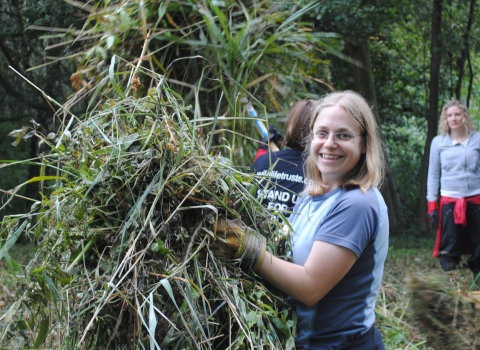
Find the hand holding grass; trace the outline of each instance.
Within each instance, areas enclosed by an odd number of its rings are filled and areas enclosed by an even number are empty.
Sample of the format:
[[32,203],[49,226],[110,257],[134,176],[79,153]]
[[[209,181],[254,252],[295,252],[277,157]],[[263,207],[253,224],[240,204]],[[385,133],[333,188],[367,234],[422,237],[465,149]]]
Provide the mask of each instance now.
[[257,270],[261,265],[264,259],[266,251],[266,239],[260,234],[246,226],[238,219],[231,220],[227,219],[219,219],[216,228],[216,238],[213,244],[213,250],[216,256],[223,260],[236,259],[241,259],[241,264],[243,268]]

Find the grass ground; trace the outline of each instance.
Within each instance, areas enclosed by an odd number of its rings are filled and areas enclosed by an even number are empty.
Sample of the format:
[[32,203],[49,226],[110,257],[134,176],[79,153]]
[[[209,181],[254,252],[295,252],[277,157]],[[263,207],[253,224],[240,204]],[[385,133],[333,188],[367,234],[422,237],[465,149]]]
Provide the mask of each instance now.
[[426,340],[421,334],[417,334],[409,308],[409,292],[406,281],[410,273],[440,274],[437,260],[431,256],[431,248],[433,244],[434,237],[415,236],[413,233],[408,235],[390,238],[390,245],[385,266],[384,277],[379,297],[377,301],[377,326],[381,331],[387,349],[420,349],[424,350],[431,349],[426,344]]
[[[433,350],[454,349],[479,349],[476,339],[480,328],[478,317],[470,315],[471,310],[478,311],[478,306],[468,300],[460,299],[458,291],[466,291],[479,289],[472,284],[474,275],[467,269],[459,269],[449,272],[442,271],[438,260],[431,255],[434,242],[434,234],[423,234],[407,233],[392,237],[385,267],[385,272],[381,290],[377,303],[377,326],[381,330],[387,350],[408,349]],[[469,323],[469,327],[462,327],[456,319],[464,319]],[[458,344],[451,345],[458,338]],[[425,314],[430,318],[425,321]]]
[[[427,345],[427,339],[432,343],[428,333],[419,320],[418,313],[424,311],[415,309],[412,297],[412,278],[419,278],[423,281],[442,280],[447,280],[443,285],[445,295],[449,295],[449,290],[454,294],[456,289],[472,289],[472,276],[468,270],[459,270],[449,273],[443,272],[439,267],[438,261],[430,255],[434,239],[433,235],[416,235],[411,233],[399,236],[391,237],[389,253],[386,261],[384,278],[376,309],[377,319],[376,324],[383,336],[385,345],[387,350],[407,349],[430,350],[452,349],[451,345],[443,345],[434,348]],[[15,280],[8,272],[5,262],[1,259],[0,264],[0,328],[2,324],[1,318],[15,297]],[[26,264],[33,256],[36,248],[30,244],[17,244],[10,252],[12,257],[21,264]],[[474,342],[469,345],[452,347],[456,349],[478,349]],[[474,327],[473,336],[478,332],[477,319],[468,318]],[[432,286],[422,285],[423,289],[432,289]],[[470,336],[465,332],[459,336],[464,338]],[[456,312],[462,312],[458,307],[457,301]],[[461,327],[460,331],[464,331],[465,327]],[[459,328],[452,324],[452,328]],[[438,331],[445,336],[445,332]]]

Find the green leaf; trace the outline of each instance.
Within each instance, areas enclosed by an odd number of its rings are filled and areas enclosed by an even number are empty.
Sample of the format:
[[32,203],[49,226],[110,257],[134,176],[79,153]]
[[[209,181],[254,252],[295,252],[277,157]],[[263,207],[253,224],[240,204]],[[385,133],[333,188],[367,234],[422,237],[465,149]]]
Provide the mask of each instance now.
[[43,343],[49,330],[50,323],[49,316],[46,316],[40,323],[39,331],[33,347],[35,349],[39,349],[40,347]]
[[114,35],[109,35],[106,42],[107,48],[109,49],[114,45],[116,38]]
[[36,268],[31,270],[32,275],[33,274],[37,274],[44,271],[47,268],[43,266],[43,267]]
[[113,55],[111,61],[111,63],[109,69],[109,78],[112,85],[116,92],[119,94],[120,98],[123,98],[124,96],[124,92],[122,91],[115,78],[115,55]]
[[51,278],[47,275],[45,271],[44,272],[43,270],[42,275],[48,287],[52,293],[53,298],[55,303],[59,300],[63,300],[58,291],[55,284]]
[[148,300],[149,302],[149,318],[148,331],[150,335],[150,350],[154,350],[159,347],[156,341],[155,336],[155,332],[157,325],[157,319],[155,313],[155,306],[153,297],[153,293],[150,293]]
[[271,320],[274,324],[276,328],[282,332],[285,336],[287,336],[291,333],[290,332],[286,324],[280,319],[276,317],[273,317]]
[[165,255],[170,253],[170,251],[168,248],[164,247],[164,245],[163,241],[159,238],[157,238],[157,241],[151,245],[150,249],[155,252],[157,252]]
[[31,183],[35,182],[53,180],[67,180],[63,177],[57,176],[36,176],[38,177],[34,177],[23,183],[22,185]]
[[90,185],[85,194],[85,196],[93,189],[95,185],[96,185],[101,181],[103,180],[104,176],[104,172],[102,169],[97,175],[93,182]]
[[9,256],[5,256],[5,259],[10,272],[13,275],[23,275],[23,270],[21,266],[14,260]]
[[27,226],[28,222],[29,221],[25,220],[24,221],[20,227],[7,239],[7,241],[0,250],[0,261],[4,256],[8,256],[8,252],[9,250],[15,243],[26,226]]
[[29,128],[25,126],[20,129],[14,130],[8,134],[8,136],[15,137],[16,137],[15,143],[14,141],[12,144],[12,145],[17,146],[23,138],[28,130]]

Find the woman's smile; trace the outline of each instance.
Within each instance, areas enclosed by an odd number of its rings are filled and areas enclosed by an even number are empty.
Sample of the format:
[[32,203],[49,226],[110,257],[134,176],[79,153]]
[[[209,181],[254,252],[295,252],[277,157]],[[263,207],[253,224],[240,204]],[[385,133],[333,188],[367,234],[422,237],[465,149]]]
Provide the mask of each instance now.
[[330,191],[338,187],[340,180],[350,171],[356,166],[364,150],[363,140],[361,136],[361,130],[358,124],[348,113],[342,106],[331,106],[323,109],[319,114],[314,122],[311,149],[312,154],[316,154],[315,162],[321,174],[324,184],[327,185],[326,192]]

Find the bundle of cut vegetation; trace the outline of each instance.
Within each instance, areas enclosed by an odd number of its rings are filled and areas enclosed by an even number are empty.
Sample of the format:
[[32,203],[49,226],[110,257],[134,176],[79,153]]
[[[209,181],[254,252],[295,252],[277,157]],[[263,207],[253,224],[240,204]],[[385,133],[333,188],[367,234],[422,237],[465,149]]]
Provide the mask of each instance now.
[[459,278],[457,274],[427,275],[419,273],[409,275],[407,282],[410,293],[410,305],[414,320],[418,327],[418,332],[425,337],[428,346],[437,350],[445,350],[449,349],[464,350],[480,349],[480,341],[478,335],[480,331],[480,317],[478,312],[480,304],[476,293],[468,290],[466,282]]
[[[144,98],[125,97],[107,100],[81,118],[72,116],[55,134],[41,135],[35,125],[12,132],[18,142],[27,137],[38,137],[51,149],[38,160],[42,175],[28,181],[38,181],[42,199],[34,203],[29,214],[5,218],[1,225],[0,258],[5,258],[17,280],[16,300],[1,317],[3,346],[11,348],[134,349],[284,349],[293,347],[294,319],[282,294],[272,288],[266,288],[258,275],[240,269],[238,261],[220,262],[211,252],[210,245],[215,237],[215,224],[219,217],[237,218],[267,235],[270,249],[274,249],[275,233],[268,213],[253,196],[257,178],[234,167],[227,157],[220,157],[212,151],[213,130],[203,140],[196,135],[199,128],[212,128],[213,120],[189,119],[180,97],[167,87],[160,76],[157,88],[151,88]],[[38,252],[29,264],[22,268],[9,257],[8,250],[22,233],[38,244]],[[13,197],[22,184],[9,192]]]

